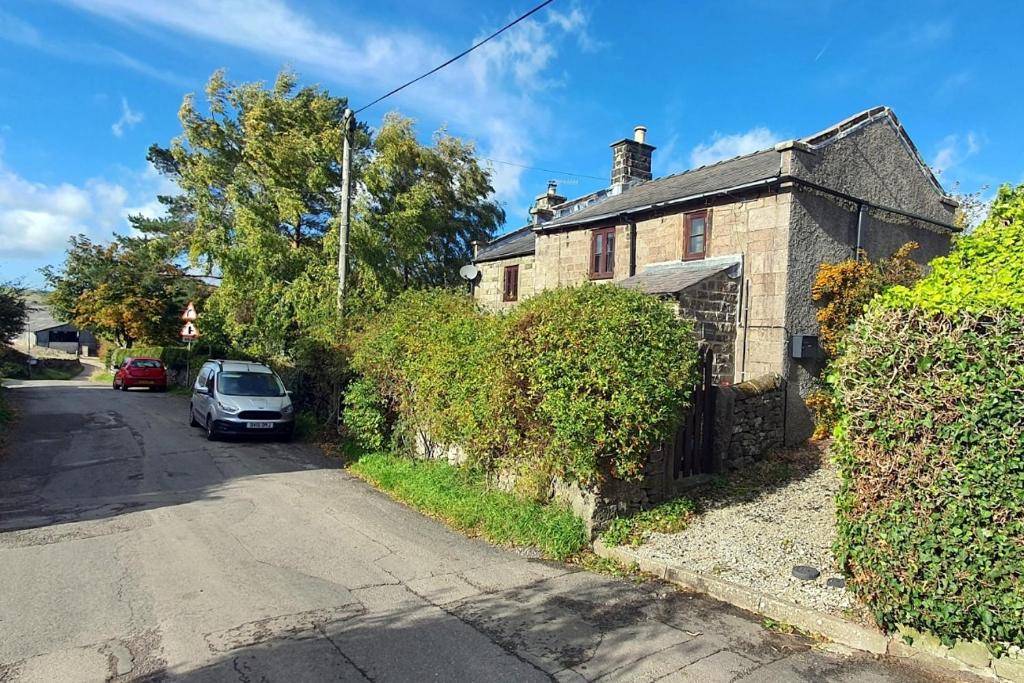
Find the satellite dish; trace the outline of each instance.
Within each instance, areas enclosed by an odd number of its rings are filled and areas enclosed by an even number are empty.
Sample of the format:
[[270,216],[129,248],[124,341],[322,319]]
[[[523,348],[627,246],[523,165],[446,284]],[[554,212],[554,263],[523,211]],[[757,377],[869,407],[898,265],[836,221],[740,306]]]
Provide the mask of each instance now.
[[459,274],[463,279],[471,281],[477,278],[480,273],[479,269],[475,265],[467,264],[460,269]]

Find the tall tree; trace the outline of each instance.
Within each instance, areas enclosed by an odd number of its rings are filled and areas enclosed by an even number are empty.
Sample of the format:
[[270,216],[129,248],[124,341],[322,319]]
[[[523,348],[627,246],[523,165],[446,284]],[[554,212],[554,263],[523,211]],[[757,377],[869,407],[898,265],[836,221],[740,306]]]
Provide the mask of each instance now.
[[[207,310],[210,322],[218,321],[225,335],[256,354],[284,353],[298,334],[299,318],[317,317],[296,308],[324,309],[331,293],[310,292],[309,283],[321,281],[331,259],[332,240],[324,240],[332,225],[340,181],[341,120],[346,102],[315,87],[298,88],[296,75],[283,71],[269,90],[259,83],[231,84],[219,70],[206,85],[206,113],[202,113],[191,96],[186,97],[178,114],[184,131],[168,148],[152,147],[148,157],[158,171],[176,182],[182,194],[160,200],[168,207],[167,217],[158,221],[136,220],[137,229],[164,237],[165,243],[188,252],[191,261],[217,271],[223,279]],[[356,136],[365,145],[365,131]]]
[[23,289],[12,283],[0,283],[0,344],[8,343],[24,329],[28,321],[28,310]]
[[435,134],[432,147],[418,143],[412,120],[391,112],[373,141],[369,159],[362,173],[362,188],[357,203],[352,239],[356,271],[391,293],[410,287],[451,286],[459,282],[458,269],[471,259],[471,241],[489,239],[504,220],[504,211],[490,198],[493,194],[489,172],[478,165],[474,146],[449,135],[443,130]]
[[[186,97],[179,114],[184,133],[167,148],[151,147],[149,158],[156,168],[179,185],[182,194],[162,199],[168,215],[160,220],[135,219],[137,229],[161,237],[168,248],[187,251],[192,262],[215,270],[222,276],[221,285],[208,303],[205,321],[220,326],[225,336],[249,352],[265,355],[288,354],[301,337],[329,338],[339,323],[334,305],[341,177],[342,118],[347,102],[317,87],[299,87],[295,74],[282,72],[269,90],[262,83],[231,84],[217,71],[206,87],[206,113],[201,112],[192,97]],[[417,142],[411,121],[390,114],[370,147],[370,131],[363,123],[354,138],[353,173],[356,196],[350,254],[355,296],[370,291],[382,299],[405,287],[450,284],[469,257],[469,241],[488,238],[503,219],[502,210],[488,198],[492,192],[489,175],[475,161],[472,146],[441,133],[430,148]]]
[[137,342],[165,343],[175,338],[180,322],[178,316],[188,300],[203,300],[208,289],[203,283],[187,276],[181,268],[167,261],[158,245],[144,239],[121,237],[106,245],[95,243],[83,235],[71,237],[63,268],[45,267],[42,271],[52,291],[49,301],[55,313],[84,329],[88,329],[128,347]]

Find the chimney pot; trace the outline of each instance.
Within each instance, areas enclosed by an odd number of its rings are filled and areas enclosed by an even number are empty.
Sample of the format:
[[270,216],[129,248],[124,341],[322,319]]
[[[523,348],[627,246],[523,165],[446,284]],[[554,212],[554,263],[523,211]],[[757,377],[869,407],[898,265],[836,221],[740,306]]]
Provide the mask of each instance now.
[[552,196],[556,195],[557,191],[557,182],[554,180],[549,180],[547,186],[547,195]]
[[645,126],[636,126],[634,130],[634,141],[641,143],[645,143],[646,139],[646,135],[647,129]]

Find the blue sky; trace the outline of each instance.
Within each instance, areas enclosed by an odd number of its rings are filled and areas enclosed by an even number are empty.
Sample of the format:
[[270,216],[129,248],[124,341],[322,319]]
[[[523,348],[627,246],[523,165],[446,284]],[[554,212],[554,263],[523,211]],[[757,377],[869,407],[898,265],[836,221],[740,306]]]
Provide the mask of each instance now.
[[[957,180],[966,192],[1005,182],[1024,183],[1024,93],[1019,86],[1024,57],[1013,37],[1024,22],[1024,3],[902,2],[637,2],[557,0],[549,7],[460,62],[362,114],[374,126],[391,109],[416,118],[422,139],[444,124],[452,134],[476,140],[481,156],[495,160],[493,178],[511,230],[524,222],[530,201],[553,178],[570,197],[608,185],[610,142],[631,135],[634,125],[646,125],[658,176],[810,134],[877,103],[891,105],[948,191]],[[40,286],[39,266],[60,262],[68,235],[84,232],[100,240],[127,229],[127,214],[157,211],[155,195],[171,190],[144,162],[150,143],[167,144],[180,130],[176,115],[184,93],[200,91],[213,69],[225,67],[231,81],[270,80],[285,65],[358,107],[453,55],[536,3],[447,1],[422,3],[388,0],[342,3],[330,0],[177,0],[170,2],[127,0],[6,0],[0,7],[0,278]]]

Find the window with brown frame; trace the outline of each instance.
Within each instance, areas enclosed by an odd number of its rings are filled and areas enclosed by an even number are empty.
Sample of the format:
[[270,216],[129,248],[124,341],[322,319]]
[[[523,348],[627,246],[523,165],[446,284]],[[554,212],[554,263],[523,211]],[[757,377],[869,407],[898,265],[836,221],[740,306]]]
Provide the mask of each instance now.
[[517,301],[518,295],[519,265],[511,265],[504,268],[503,301],[508,302]]
[[684,260],[705,258],[709,229],[708,212],[705,210],[684,214],[684,249],[683,256]]
[[592,231],[592,240],[590,274],[592,279],[601,279],[612,278],[614,271],[615,227],[596,229]]

